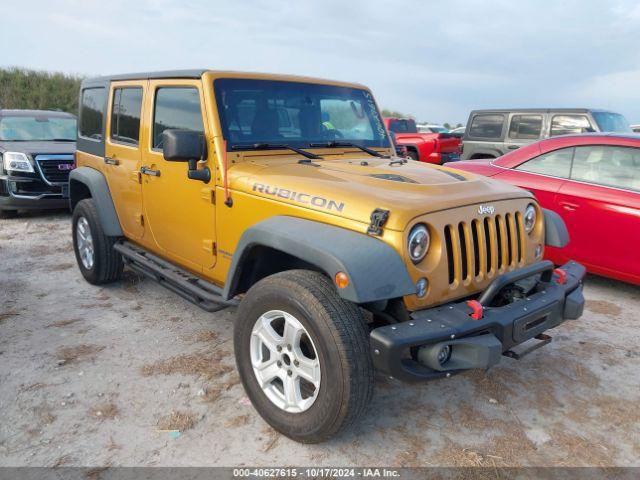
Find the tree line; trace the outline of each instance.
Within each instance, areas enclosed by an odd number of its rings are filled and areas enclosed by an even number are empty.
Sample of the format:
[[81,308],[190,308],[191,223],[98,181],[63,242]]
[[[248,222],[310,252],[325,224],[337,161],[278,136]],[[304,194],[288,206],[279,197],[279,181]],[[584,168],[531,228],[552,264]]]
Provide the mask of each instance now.
[[78,109],[78,94],[82,77],[55,72],[38,71],[14,67],[10,68],[0,68],[0,108],[7,109],[31,109],[60,110],[76,114]]

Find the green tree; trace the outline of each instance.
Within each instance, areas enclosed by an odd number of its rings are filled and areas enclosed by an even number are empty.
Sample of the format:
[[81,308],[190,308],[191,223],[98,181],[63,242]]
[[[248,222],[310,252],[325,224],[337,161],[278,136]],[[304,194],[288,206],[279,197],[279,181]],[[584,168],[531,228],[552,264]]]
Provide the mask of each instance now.
[[443,125],[445,128],[450,130],[452,128],[450,124],[447,122],[446,121]]
[[38,71],[13,67],[11,68],[0,68],[0,108],[15,109],[57,109],[71,113],[77,114],[79,89],[82,78],[61,73]]
[[416,118],[412,115],[408,114],[404,114],[400,112],[388,109],[382,109],[381,113],[383,117],[402,118],[409,118],[414,119]]

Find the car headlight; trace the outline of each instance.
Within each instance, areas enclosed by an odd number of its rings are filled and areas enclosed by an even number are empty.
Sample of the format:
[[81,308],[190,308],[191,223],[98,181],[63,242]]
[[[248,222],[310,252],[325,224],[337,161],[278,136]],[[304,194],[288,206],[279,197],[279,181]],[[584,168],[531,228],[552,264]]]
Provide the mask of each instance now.
[[524,227],[526,232],[529,233],[532,231],[536,223],[537,216],[537,212],[535,207],[533,204],[529,204],[525,209],[524,218]]
[[408,238],[408,245],[409,255],[413,263],[418,263],[426,256],[430,243],[430,236],[427,227],[423,224],[417,224],[411,231]]
[[33,167],[27,155],[21,152],[4,152],[3,155],[3,166],[5,171],[30,172],[34,172]]

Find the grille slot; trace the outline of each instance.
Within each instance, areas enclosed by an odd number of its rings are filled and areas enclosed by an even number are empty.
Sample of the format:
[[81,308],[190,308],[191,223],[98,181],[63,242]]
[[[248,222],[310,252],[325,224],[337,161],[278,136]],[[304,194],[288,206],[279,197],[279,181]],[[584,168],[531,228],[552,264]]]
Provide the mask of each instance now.
[[[73,155],[36,155],[35,157],[36,163],[44,180],[51,184],[68,182],[69,176],[71,170],[64,167],[68,165],[73,167],[74,161]],[[59,166],[63,164],[63,168]]]
[[468,282],[472,279],[516,268],[524,260],[525,240],[522,216],[520,212],[516,212],[483,217],[485,219],[475,219],[470,222],[460,222],[456,225],[446,225],[444,231],[444,245],[447,257],[449,284],[455,288],[461,282]]

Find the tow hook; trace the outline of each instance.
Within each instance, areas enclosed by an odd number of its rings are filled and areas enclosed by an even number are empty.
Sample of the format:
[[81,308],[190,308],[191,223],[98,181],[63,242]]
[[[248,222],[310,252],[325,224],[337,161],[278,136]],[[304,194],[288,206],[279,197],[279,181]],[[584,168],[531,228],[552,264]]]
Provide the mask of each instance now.
[[483,317],[483,313],[484,313],[482,304],[479,301],[475,300],[470,300],[466,302],[467,306],[471,308],[472,312],[469,316],[474,320],[481,320]]

